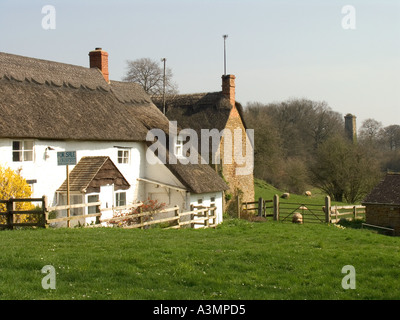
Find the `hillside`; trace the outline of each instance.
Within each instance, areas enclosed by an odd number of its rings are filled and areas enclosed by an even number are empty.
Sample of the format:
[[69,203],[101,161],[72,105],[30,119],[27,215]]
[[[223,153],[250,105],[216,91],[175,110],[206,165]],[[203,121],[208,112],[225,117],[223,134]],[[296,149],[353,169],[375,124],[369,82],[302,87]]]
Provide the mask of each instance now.
[[[307,196],[304,194],[294,194],[290,193],[290,197],[287,199],[280,199],[281,202],[292,202],[302,204],[306,203],[311,204],[324,204],[324,200],[327,195],[322,191],[317,188],[313,188],[308,191],[311,191],[311,196]],[[260,197],[266,200],[272,200],[274,195],[276,194],[279,196],[288,191],[278,189],[264,181],[260,179],[255,178],[255,202]],[[332,201],[332,204],[341,205],[348,205],[347,203],[335,201]]]

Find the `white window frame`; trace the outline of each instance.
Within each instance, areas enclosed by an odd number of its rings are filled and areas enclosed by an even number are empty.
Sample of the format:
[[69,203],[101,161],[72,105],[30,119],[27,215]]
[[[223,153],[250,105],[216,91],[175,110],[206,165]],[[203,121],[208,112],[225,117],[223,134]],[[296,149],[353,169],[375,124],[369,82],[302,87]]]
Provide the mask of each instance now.
[[[98,193],[87,194],[87,204],[95,202],[99,202],[100,196],[100,194]],[[87,214],[97,213],[97,207],[95,206],[89,206],[91,207],[87,207]],[[89,201],[89,198],[93,198],[91,197],[95,197],[97,198],[96,201]]]
[[216,197],[215,196],[211,196],[210,199],[210,207],[216,207]]
[[130,153],[131,155],[130,149],[122,148],[118,148],[117,151],[117,160],[118,164],[129,164],[130,162]]
[[[125,191],[118,191],[120,192],[115,192],[114,201],[115,199],[115,205],[116,207],[123,206],[127,205],[127,192]],[[120,198],[123,193],[125,198],[123,201],[125,202],[122,205],[121,203],[121,198]]]
[[174,147],[174,153],[176,157],[183,157],[183,149],[184,139],[183,139],[179,136],[175,138]]
[[[34,160],[34,151],[35,145],[34,140],[12,140],[12,161],[15,162],[33,162]],[[18,149],[14,149],[14,145],[15,143],[19,143],[19,147]],[[27,148],[26,144],[28,143],[32,143],[32,148]],[[15,155],[18,154],[18,159],[20,160],[15,160]],[[27,156],[30,154],[30,155],[29,159]]]

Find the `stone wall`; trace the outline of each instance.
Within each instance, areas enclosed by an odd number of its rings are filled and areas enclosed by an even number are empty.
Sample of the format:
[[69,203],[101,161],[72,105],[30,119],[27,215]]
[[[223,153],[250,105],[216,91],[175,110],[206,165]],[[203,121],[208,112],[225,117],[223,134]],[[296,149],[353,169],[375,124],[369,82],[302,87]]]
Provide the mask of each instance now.
[[[224,160],[224,145],[226,137],[222,137],[220,148],[221,146],[222,175],[227,182],[230,189],[228,192],[233,196],[232,199],[236,199],[239,194],[243,203],[245,201],[250,202],[254,201],[254,193],[253,162],[253,158],[252,154],[247,155],[246,150],[251,144],[247,136],[246,131],[236,107],[233,107],[226,125],[225,130],[230,130],[232,137],[232,163],[226,163]],[[242,139],[241,143],[235,143],[234,134],[235,129],[240,129],[242,133]],[[251,171],[247,174],[238,174],[239,170],[242,169],[246,172],[251,160]],[[236,159],[234,155],[240,153],[240,147],[241,151],[242,159]],[[244,164],[240,164],[241,161]]]
[[386,227],[395,229],[395,235],[400,237],[400,206],[395,206],[375,204],[366,204],[366,223],[383,227]]

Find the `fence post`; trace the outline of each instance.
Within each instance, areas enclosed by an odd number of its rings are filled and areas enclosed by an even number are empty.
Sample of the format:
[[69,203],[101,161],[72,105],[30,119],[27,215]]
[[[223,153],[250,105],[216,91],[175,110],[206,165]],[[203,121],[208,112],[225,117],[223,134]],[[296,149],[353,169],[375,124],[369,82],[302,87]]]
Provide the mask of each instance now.
[[210,209],[208,208],[205,213],[206,217],[206,220],[203,222],[205,222],[204,224],[205,228],[209,228],[209,215]]
[[330,223],[331,219],[331,198],[327,195],[325,198],[325,221],[326,223]]
[[279,221],[279,198],[277,194],[275,194],[273,198],[273,220],[278,221]]
[[[194,213],[191,213],[190,216],[190,220],[193,221],[194,219]],[[190,206],[190,211],[194,211],[194,206],[192,203]],[[190,223],[190,227],[193,228],[195,227],[195,224],[194,223]]]
[[42,227],[45,228],[46,228],[48,217],[48,199],[46,195],[43,195],[42,198],[42,213],[43,211],[42,219],[43,219],[42,223]]
[[213,207],[213,222],[214,228],[216,228],[215,226],[217,222],[217,216],[216,207]]
[[177,221],[176,219],[177,225],[180,229],[180,217],[179,206],[177,205],[175,205],[175,209],[174,213],[175,217],[178,217]]
[[262,216],[263,206],[263,198],[261,197],[259,197],[258,202],[258,216],[260,217]]
[[7,214],[6,217],[8,229],[12,230],[13,228],[13,223],[14,221],[13,216],[13,212],[15,209],[15,203],[13,200],[13,198],[10,198],[6,204],[6,210]]
[[353,212],[354,220],[356,220],[356,206],[353,207]]
[[241,204],[239,195],[237,195],[237,205],[238,219],[240,219],[241,211]]

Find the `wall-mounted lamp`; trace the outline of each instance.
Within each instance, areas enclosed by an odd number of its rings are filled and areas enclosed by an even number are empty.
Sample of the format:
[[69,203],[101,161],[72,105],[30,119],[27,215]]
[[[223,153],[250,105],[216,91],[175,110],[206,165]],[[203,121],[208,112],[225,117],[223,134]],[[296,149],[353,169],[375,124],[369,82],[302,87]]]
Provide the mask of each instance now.
[[46,160],[51,156],[48,154],[48,150],[49,151],[55,150],[55,149],[49,146],[47,147],[46,147],[44,155],[45,160]]

